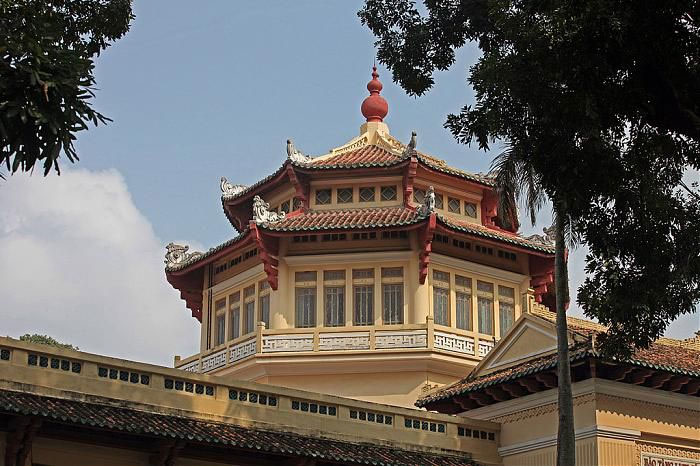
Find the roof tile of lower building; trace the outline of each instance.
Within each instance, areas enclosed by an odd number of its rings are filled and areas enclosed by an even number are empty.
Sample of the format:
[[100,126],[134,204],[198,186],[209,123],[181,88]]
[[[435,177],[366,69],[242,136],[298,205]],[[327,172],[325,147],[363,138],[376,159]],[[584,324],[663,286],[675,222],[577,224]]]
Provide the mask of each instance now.
[[290,216],[279,222],[263,224],[262,227],[268,230],[289,232],[302,231],[317,231],[339,229],[364,229],[382,227],[398,227],[415,224],[425,219],[425,215],[421,217],[415,209],[403,207],[389,207],[385,208],[365,208],[330,210],[309,210]]
[[468,454],[457,452],[439,453],[399,448],[380,444],[352,442],[281,431],[276,431],[159,413],[149,411],[98,403],[74,400],[57,398],[6,390],[0,390],[0,411],[50,419],[58,423],[76,425],[137,435],[174,438],[204,444],[234,447],[266,453],[318,458],[334,464],[351,463],[365,465],[457,465],[474,464]]
[[440,214],[437,218],[446,226],[454,230],[485,238],[493,239],[514,245],[550,254],[554,254],[554,246],[537,242],[512,233],[489,228],[482,225],[469,222],[462,222]]
[[[477,377],[470,375],[461,380],[418,399],[416,406],[423,407],[432,402],[463,394],[478,391],[484,388],[520,378],[556,367],[557,363],[557,354],[550,354],[539,357]],[[663,338],[654,343],[647,349],[637,350],[630,358],[620,362],[642,367],[695,377],[700,377],[700,352],[688,345],[683,345],[684,341]],[[567,317],[567,326],[569,330],[588,337],[600,332],[604,332],[607,328],[597,323],[573,317]],[[570,347],[570,360],[574,362],[590,356],[597,357],[602,357],[593,347],[592,340],[575,344]],[[538,310],[532,313],[551,322],[556,322],[556,315],[550,311]]]

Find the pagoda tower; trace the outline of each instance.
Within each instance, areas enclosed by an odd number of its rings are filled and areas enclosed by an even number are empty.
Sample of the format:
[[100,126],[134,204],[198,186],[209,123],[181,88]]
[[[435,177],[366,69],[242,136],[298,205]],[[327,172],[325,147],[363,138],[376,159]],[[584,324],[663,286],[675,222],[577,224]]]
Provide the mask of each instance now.
[[554,247],[549,235],[519,236],[517,220],[502,222],[492,179],[455,168],[419,149],[415,132],[406,144],[392,136],[384,120],[389,110],[375,66],[361,110],[365,118],[359,136],[321,156],[307,156],[288,140],[285,160],[277,171],[250,186],[236,185],[221,177],[222,209],[238,235],[204,253],[188,251],[186,246],[169,244],[166,255],[166,276],[201,325],[200,352],[185,359],[175,358],[175,368],[409,407],[426,391],[461,379],[486,355],[520,315],[540,305],[553,306]]

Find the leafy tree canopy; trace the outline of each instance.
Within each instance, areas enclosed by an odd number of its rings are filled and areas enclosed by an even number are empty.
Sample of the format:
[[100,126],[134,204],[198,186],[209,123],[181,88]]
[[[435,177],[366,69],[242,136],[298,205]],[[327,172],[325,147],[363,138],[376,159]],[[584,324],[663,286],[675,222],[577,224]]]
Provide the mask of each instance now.
[[79,350],[78,347],[74,346],[70,344],[62,343],[51,337],[47,335],[33,334],[25,334],[20,336],[19,340],[28,342],[41,344],[48,345],[61,348],[65,348],[73,350]]
[[11,172],[32,170],[37,162],[42,162],[44,175],[48,174],[53,166],[60,174],[58,160],[62,152],[72,163],[79,158],[73,144],[77,132],[87,129],[89,123],[106,123],[109,119],[93,109],[90,102],[95,84],[93,59],[103,50],[126,33],[133,17],[130,0],[0,0],[0,162]]
[[469,41],[477,41],[483,54],[470,69],[468,82],[475,90],[476,103],[447,118],[446,126],[459,141],[486,149],[496,141],[507,142],[509,150],[530,159],[547,193],[571,218],[570,225],[589,247],[586,269],[588,275],[577,297],[586,314],[611,328],[603,342],[610,353],[627,354],[633,346],[645,347],[662,334],[670,321],[694,310],[700,300],[700,209],[698,192],[681,181],[686,170],[700,168],[700,10],[697,0],[672,0],[663,2],[598,0],[576,1],[430,0],[419,9],[411,0],[368,0],[358,15],[378,39],[378,59],[392,71],[394,80],[411,95],[422,95],[433,86],[433,71],[447,69],[455,62],[455,51]]

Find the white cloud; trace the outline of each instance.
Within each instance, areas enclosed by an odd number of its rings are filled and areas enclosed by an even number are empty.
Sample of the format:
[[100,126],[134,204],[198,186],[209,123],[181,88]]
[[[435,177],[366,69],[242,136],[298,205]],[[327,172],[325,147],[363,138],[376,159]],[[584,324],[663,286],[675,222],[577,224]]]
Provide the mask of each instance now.
[[85,351],[162,364],[171,365],[174,353],[186,356],[198,351],[198,324],[185,307],[177,292],[166,281],[163,269],[164,245],[155,235],[149,222],[134,205],[122,176],[115,170],[96,172],[84,170],[67,170],[60,177],[52,175],[48,177],[15,175],[0,183],[0,191],[3,201],[0,207],[0,317],[4,334],[16,337],[25,333],[48,334],[61,341],[69,342]]

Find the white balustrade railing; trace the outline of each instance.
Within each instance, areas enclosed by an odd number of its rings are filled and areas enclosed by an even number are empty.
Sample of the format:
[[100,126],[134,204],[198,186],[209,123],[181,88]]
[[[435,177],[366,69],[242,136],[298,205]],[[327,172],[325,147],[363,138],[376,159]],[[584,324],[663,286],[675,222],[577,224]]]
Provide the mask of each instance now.
[[226,365],[226,348],[220,351],[207,356],[202,359],[201,373],[204,373],[212,370]]
[[465,336],[454,335],[438,331],[434,331],[434,348],[441,349],[470,355],[474,355],[474,338]]
[[483,357],[487,355],[490,350],[494,348],[494,343],[489,341],[481,341],[480,339],[479,343],[478,350],[479,357]]
[[332,333],[319,333],[319,350],[323,351],[342,350],[366,350],[370,349],[370,335],[368,331],[366,332],[354,332]]
[[263,336],[262,341],[262,353],[285,352],[298,352],[313,351],[314,344],[313,333],[307,334],[295,334],[271,335]]
[[427,330],[413,330],[411,331],[377,331],[375,334],[375,349],[389,349],[412,348],[427,348]]
[[229,357],[229,364],[245,358],[256,353],[256,340],[257,339],[253,338],[249,340],[238,344],[231,347]]

